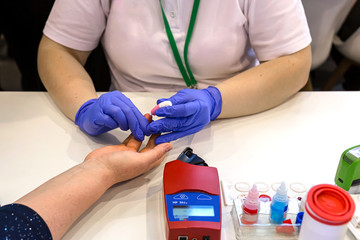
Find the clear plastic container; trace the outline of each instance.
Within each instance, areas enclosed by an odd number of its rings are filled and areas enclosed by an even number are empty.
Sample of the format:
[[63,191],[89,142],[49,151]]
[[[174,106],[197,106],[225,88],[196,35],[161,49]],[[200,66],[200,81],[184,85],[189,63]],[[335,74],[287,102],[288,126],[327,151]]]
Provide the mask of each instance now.
[[296,197],[289,198],[289,204],[286,219],[291,221],[291,224],[274,224],[270,222],[270,209],[271,201],[265,202],[261,201],[260,206],[257,223],[251,224],[246,224],[242,222],[243,206],[242,208],[243,199],[234,199],[234,203],[233,208],[231,212],[235,228],[236,235],[236,239],[240,240],[247,239],[245,240],[259,239],[263,240],[286,239],[298,239],[301,224],[296,224],[296,218],[299,211],[300,201],[302,200]]

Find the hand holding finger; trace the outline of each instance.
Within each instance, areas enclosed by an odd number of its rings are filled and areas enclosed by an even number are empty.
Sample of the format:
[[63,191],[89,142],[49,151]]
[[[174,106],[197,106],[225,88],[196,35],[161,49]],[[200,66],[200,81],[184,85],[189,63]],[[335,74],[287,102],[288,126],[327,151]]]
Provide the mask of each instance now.
[[[156,133],[171,132],[167,136],[161,135],[156,142],[157,143],[163,142],[164,139],[173,140],[199,131],[211,121],[215,120],[220,115],[222,104],[222,99],[220,91],[215,87],[210,87],[201,90],[193,89],[184,89],[178,92],[167,100],[172,101],[172,106],[160,108],[156,111],[156,115],[160,116],[165,118],[160,119],[149,124],[148,129],[150,133]],[[159,103],[166,99],[159,99]]]

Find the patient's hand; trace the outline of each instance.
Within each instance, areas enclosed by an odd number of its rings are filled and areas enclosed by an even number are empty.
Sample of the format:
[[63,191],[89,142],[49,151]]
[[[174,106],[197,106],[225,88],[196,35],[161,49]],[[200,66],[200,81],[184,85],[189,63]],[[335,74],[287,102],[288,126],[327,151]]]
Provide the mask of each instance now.
[[[96,162],[98,167],[103,169],[109,172],[109,176],[112,178],[113,184],[130,179],[142,174],[159,165],[164,159],[166,153],[172,149],[172,145],[169,143],[165,143],[158,145],[155,144],[155,139],[160,135],[158,134],[152,135],[148,141],[147,146],[140,150],[142,143],[141,141],[137,141],[131,133],[124,141],[122,144],[118,145],[108,146],[95,150],[86,156],[85,161],[91,161]],[[144,116],[151,122],[151,116],[148,113]]]

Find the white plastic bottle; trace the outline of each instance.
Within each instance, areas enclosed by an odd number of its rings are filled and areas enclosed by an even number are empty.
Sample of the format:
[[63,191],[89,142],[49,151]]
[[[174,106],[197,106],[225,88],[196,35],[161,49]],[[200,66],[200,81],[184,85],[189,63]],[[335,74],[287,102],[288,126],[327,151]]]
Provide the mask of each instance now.
[[347,230],[347,223],[351,220],[355,210],[355,204],[350,194],[341,188],[334,185],[326,184],[321,184],[313,187],[308,191],[305,207],[305,211],[298,240],[318,240],[322,239],[331,240],[336,240],[343,239]]

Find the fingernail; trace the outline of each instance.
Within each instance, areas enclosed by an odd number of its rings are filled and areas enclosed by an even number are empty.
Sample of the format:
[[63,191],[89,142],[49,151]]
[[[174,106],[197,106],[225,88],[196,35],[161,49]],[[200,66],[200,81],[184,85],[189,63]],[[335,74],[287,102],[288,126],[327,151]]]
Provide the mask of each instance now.
[[169,144],[166,144],[165,149],[167,153],[169,151],[172,150],[172,148],[173,148],[171,144],[167,143]]

